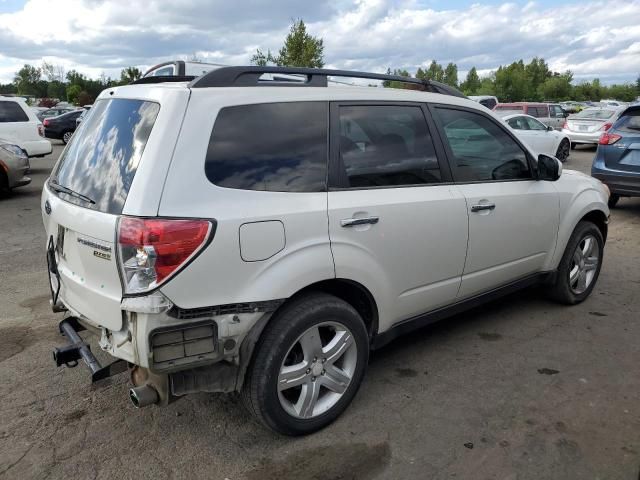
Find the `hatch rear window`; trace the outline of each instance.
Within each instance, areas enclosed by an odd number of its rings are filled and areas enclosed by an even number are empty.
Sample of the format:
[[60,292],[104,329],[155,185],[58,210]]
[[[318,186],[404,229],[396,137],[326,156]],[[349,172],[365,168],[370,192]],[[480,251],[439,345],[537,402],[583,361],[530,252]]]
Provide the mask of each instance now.
[[51,177],[52,181],[78,194],[59,193],[65,200],[92,209],[111,214],[121,214],[143,152],[160,108],[159,104],[147,101],[128,99],[107,99],[97,101],[92,108],[91,114],[82,122],[60,159]]
[[619,120],[614,126],[615,129],[618,130],[626,131],[631,133],[640,134],[640,109],[636,109],[632,110],[628,110]]

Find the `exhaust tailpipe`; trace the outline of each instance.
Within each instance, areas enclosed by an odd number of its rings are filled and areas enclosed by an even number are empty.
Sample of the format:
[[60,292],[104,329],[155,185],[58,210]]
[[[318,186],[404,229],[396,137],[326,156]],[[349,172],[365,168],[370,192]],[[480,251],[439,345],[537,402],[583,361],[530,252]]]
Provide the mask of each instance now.
[[158,392],[152,387],[148,385],[141,385],[143,386],[134,387],[129,390],[129,395],[131,400],[133,404],[136,408],[142,408],[154,404],[158,403],[159,399]]

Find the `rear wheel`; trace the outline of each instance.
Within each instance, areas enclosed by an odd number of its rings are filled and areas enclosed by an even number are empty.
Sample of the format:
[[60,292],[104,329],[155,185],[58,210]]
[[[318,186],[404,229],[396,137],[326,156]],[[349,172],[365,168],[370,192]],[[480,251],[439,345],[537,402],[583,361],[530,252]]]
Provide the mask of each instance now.
[[261,422],[274,430],[287,435],[303,435],[319,430],[334,421],[349,405],[356,393],[363,378],[368,360],[369,348],[368,334],[362,319],[351,305],[333,296],[322,293],[314,293],[300,297],[284,307],[268,325],[262,335],[243,386],[242,396],[247,409]]
[[620,199],[620,195],[616,194],[611,194],[608,201],[608,207],[610,208],[615,208]]
[[570,142],[565,137],[560,143],[557,150],[556,154],[556,158],[558,158],[561,162],[565,163],[568,158],[570,153]]
[[602,263],[604,242],[602,234],[596,225],[587,221],[581,221],[577,225],[568,242],[557,272],[557,278],[555,283],[551,288],[550,293],[553,298],[562,303],[569,304],[578,304],[588,297],[595,285],[599,275]]
[[62,140],[65,145],[66,144],[70,141],[73,134],[73,132],[69,131],[65,131],[62,137]]

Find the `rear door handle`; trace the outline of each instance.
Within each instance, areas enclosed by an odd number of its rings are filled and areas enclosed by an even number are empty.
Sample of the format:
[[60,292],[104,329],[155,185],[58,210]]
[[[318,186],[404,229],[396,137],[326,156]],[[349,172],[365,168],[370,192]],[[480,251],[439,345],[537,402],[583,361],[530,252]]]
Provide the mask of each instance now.
[[380,218],[376,216],[372,216],[370,217],[355,218],[341,219],[340,223],[342,227],[349,227],[368,224],[377,224]]
[[495,204],[491,203],[486,203],[488,204],[481,204],[473,205],[471,206],[471,210],[472,212],[476,212],[486,210],[494,210],[495,208]]

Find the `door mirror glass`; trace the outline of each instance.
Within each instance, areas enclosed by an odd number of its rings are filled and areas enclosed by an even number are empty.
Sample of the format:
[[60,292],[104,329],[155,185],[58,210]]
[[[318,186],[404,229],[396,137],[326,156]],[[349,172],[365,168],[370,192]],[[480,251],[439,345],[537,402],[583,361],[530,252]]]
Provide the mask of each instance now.
[[561,162],[554,157],[543,154],[538,155],[538,180],[555,181],[560,178],[562,171],[562,166]]

